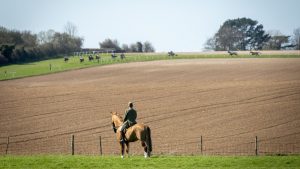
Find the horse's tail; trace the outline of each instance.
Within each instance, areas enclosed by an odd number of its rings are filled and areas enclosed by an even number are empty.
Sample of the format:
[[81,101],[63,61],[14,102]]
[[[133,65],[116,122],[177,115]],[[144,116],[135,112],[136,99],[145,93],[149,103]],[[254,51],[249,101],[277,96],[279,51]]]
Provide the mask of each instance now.
[[146,128],[146,140],[147,146],[150,146],[146,148],[149,148],[149,151],[152,152],[152,144],[151,135],[151,131],[149,127],[147,125]]

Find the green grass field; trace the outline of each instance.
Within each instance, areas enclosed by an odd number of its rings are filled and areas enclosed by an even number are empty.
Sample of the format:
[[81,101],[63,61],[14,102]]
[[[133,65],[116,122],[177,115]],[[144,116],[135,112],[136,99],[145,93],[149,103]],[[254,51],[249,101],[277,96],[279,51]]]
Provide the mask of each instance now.
[[149,61],[158,60],[183,59],[201,59],[206,58],[204,59],[211,58],[300,58],[300,56],[296,54],[278,55],[262,55],[258,56],[246,55],[231,56],[227,54],[200,54],[194,53],[180,54],[177,56],[169,57],[165,54],[159,53],[152,53],[148,54],[126,54],[126,59],[121,60],[121,58],[111,59],[110,54],[102,54],[99,62],[96,60],[92,61],[88,61],[87,55],[83,58],[86,60],[82,63],[79,62],[79,56],[71,56],[69,61],[65,63],[63,58],[59,58],[29,63],[9,65],[0,67],[0,80],[5,80],[25,77],[39,75],[47,74],[77,69],[89,67],[120,63],[137,62]]
[[131,157],[122,159],[118,156],[97,157],[95,156],[2,156],[0,159],[0,169],[92,169],[96,168],[103,169],[118,169],[122,168],[127,169],[169,169],[176,169],[174,168],[183,169],[205,168],[210,169],[254,169],[300,169],[300,156],[261,156],[257,157],[253,156],[247,157],[237,157],[205,156],[156,156],[146,159],[140,156]]

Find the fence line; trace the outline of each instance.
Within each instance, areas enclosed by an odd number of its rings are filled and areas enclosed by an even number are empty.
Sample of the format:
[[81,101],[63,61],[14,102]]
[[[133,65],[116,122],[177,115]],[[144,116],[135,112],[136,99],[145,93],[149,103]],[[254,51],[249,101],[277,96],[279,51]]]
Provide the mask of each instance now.
[[[179,139],[167,137],[152,137],[153,145],[153,154],[190,155],[260,155],[283,154],[300,154],[300,144],[298,137],[287,142],[281,142],[275,139],[275,140],[263,138],[261,142],[259,137],[212,137],[198,136],[200,137],[181,138]],[[100,155],[111,155],[120,153],[120,149],[119,144],[115,137],[96,135],[78,135],[65,135],[48,138],[47,137],[35,139],[22,138],[8,137],[0,137],[0,155],[13,154],[19,155],[26,154],[24,155],[39,154],[65,154]],[[140,142],[130,143],[130,154],[137,155],[142,155],[143,151]]]

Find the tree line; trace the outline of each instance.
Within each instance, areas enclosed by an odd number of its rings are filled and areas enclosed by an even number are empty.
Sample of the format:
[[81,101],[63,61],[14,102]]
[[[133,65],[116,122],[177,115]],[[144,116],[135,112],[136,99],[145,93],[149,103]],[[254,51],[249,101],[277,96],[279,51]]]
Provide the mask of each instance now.
[[0,27],[0,64],[23,63],[25,62],[41,60],[68,54],[81,49],[83,42],[83,38],[78,37],[68,32],[72,29],[66,27],[65,33],[57,32],[53,30],[43,31],[37,34],[35,34],[29,31],[10,30],[4,27]]
[[265,31],[263,25],[258,23],[258,21],[247,18],[238,18],[236,19],[230,19],[226,21],[220,26],[219,30],[215,33],[213,37],[209,38],[205,43],[204,48],[208,50],[222,51],[227,50],[273,50],[290,49],[294,49],[299,50],[300,28],[295,29],[293,37],[282,34],[280,31],[274,30],[276,31]]
[[[84,39],[75,35],[78,33],[75,25],[71,23],[67,23],[65,26],[64,32],[57,32],[53,30],[42,31],[37,34],[27,31],[10,30],[4,27],[0,26],[0,65],[6,64],[27,62],[46,59],[56,57],[62,55],[67,55],[77,51],[81,51]],[[213,36],[206,41],[204,48],[208,50],[222,51],[227,50],[270,50],[293,49],[300,50],[300,28],[295,29],[293,36],[288,36],[283,34],[279,31],[265,31],[263,25],[258,23],[258,21],[247,18],[238,18],[236,19],[230,19],[224,22]],[[155,49],[149,40],[144,42],[139,41],[129,44],[124,44],[120,45],[118,41],[108,38],[98,44],[101,49],[112,49],[116,52],[155,52]]]
[[[3,65],[17,63],[21,63],[33,61],[43,60],[56,57],[73,54],[73,52],[81,51],[84,39],[77,36],[77,27],[73,24],[68,22],[64,28],[64,32],[57,32],[51,29],[46,31],[42,31],[36,34],[29,31],[10,30],[4,27],[0,26],[0,65]],[[100,48],[105,49],[112,49],[116,52],[156,52],[153,46],[150,41],[142,42],[138,41],[138,42],[130,44],[131,45],[124,44],[120,46],[118,40],[113,40],[108,38],[103,41],[99,43]]]
[[155,48],[153,47],[152,43],[148,41],[143,42],[138,41],[135,43],[131,43],[130,45],[126,44],[122,44],[122,46],[120,46],[118,41],[116,39],[114,40],[108,38],[101,42],[99,42],[100,49],[105,49],[109,48],[113,49],[117,52],[151,52],[155,52]]

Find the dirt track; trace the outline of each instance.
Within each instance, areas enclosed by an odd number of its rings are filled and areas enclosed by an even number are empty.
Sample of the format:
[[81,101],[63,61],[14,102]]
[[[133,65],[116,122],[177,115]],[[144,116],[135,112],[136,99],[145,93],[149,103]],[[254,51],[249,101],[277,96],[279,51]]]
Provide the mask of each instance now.
[[[261,143],[273,141],[288,144],[293,144],[293,151],[300,151],[300,59],[196,59],[194,60],[174,60],[112,65],[72,71],[56,74],[0,82],[0,138],[0,144],[5,142],[7,136],[11,137],[11,153],[68,152],[69,146],[58,146],[49,150],[44,147],[34,147],[40,144],[39,140],[54,138],[60,138],[58,141],[54,139],[47,142],[49,147],[67,142],[71,134],[75,134],[84,146],[79,152],[84,152],[90,149],[97,153],[97,141],[92,138],[101,135],[103,139],[115,139],[110,124],[110,112],[115,111],[123,113],[129,101],[134,101],[138,114],[138,121],[147,124],[151,127],[155,151],[160,152],[169,151],[178,145],[169,148],[165,147],[173,144],[197,145],[200,135],[216,142],[214,146],[222,144],[222,140],[217,141],[212,138],[239,138],[240,142],[248,142],[252,146],[255,136],[259,137]],[[115,142],[109,143],[104,142],[107,148],[118,143]],[[187,148],[181,151],[194,151],[195,147]],[[1,154],[5,148],[4,143],[0,146]],[[115,147],[103,151],[118,151]],[[203,148],[209,151],[209,144]]]

